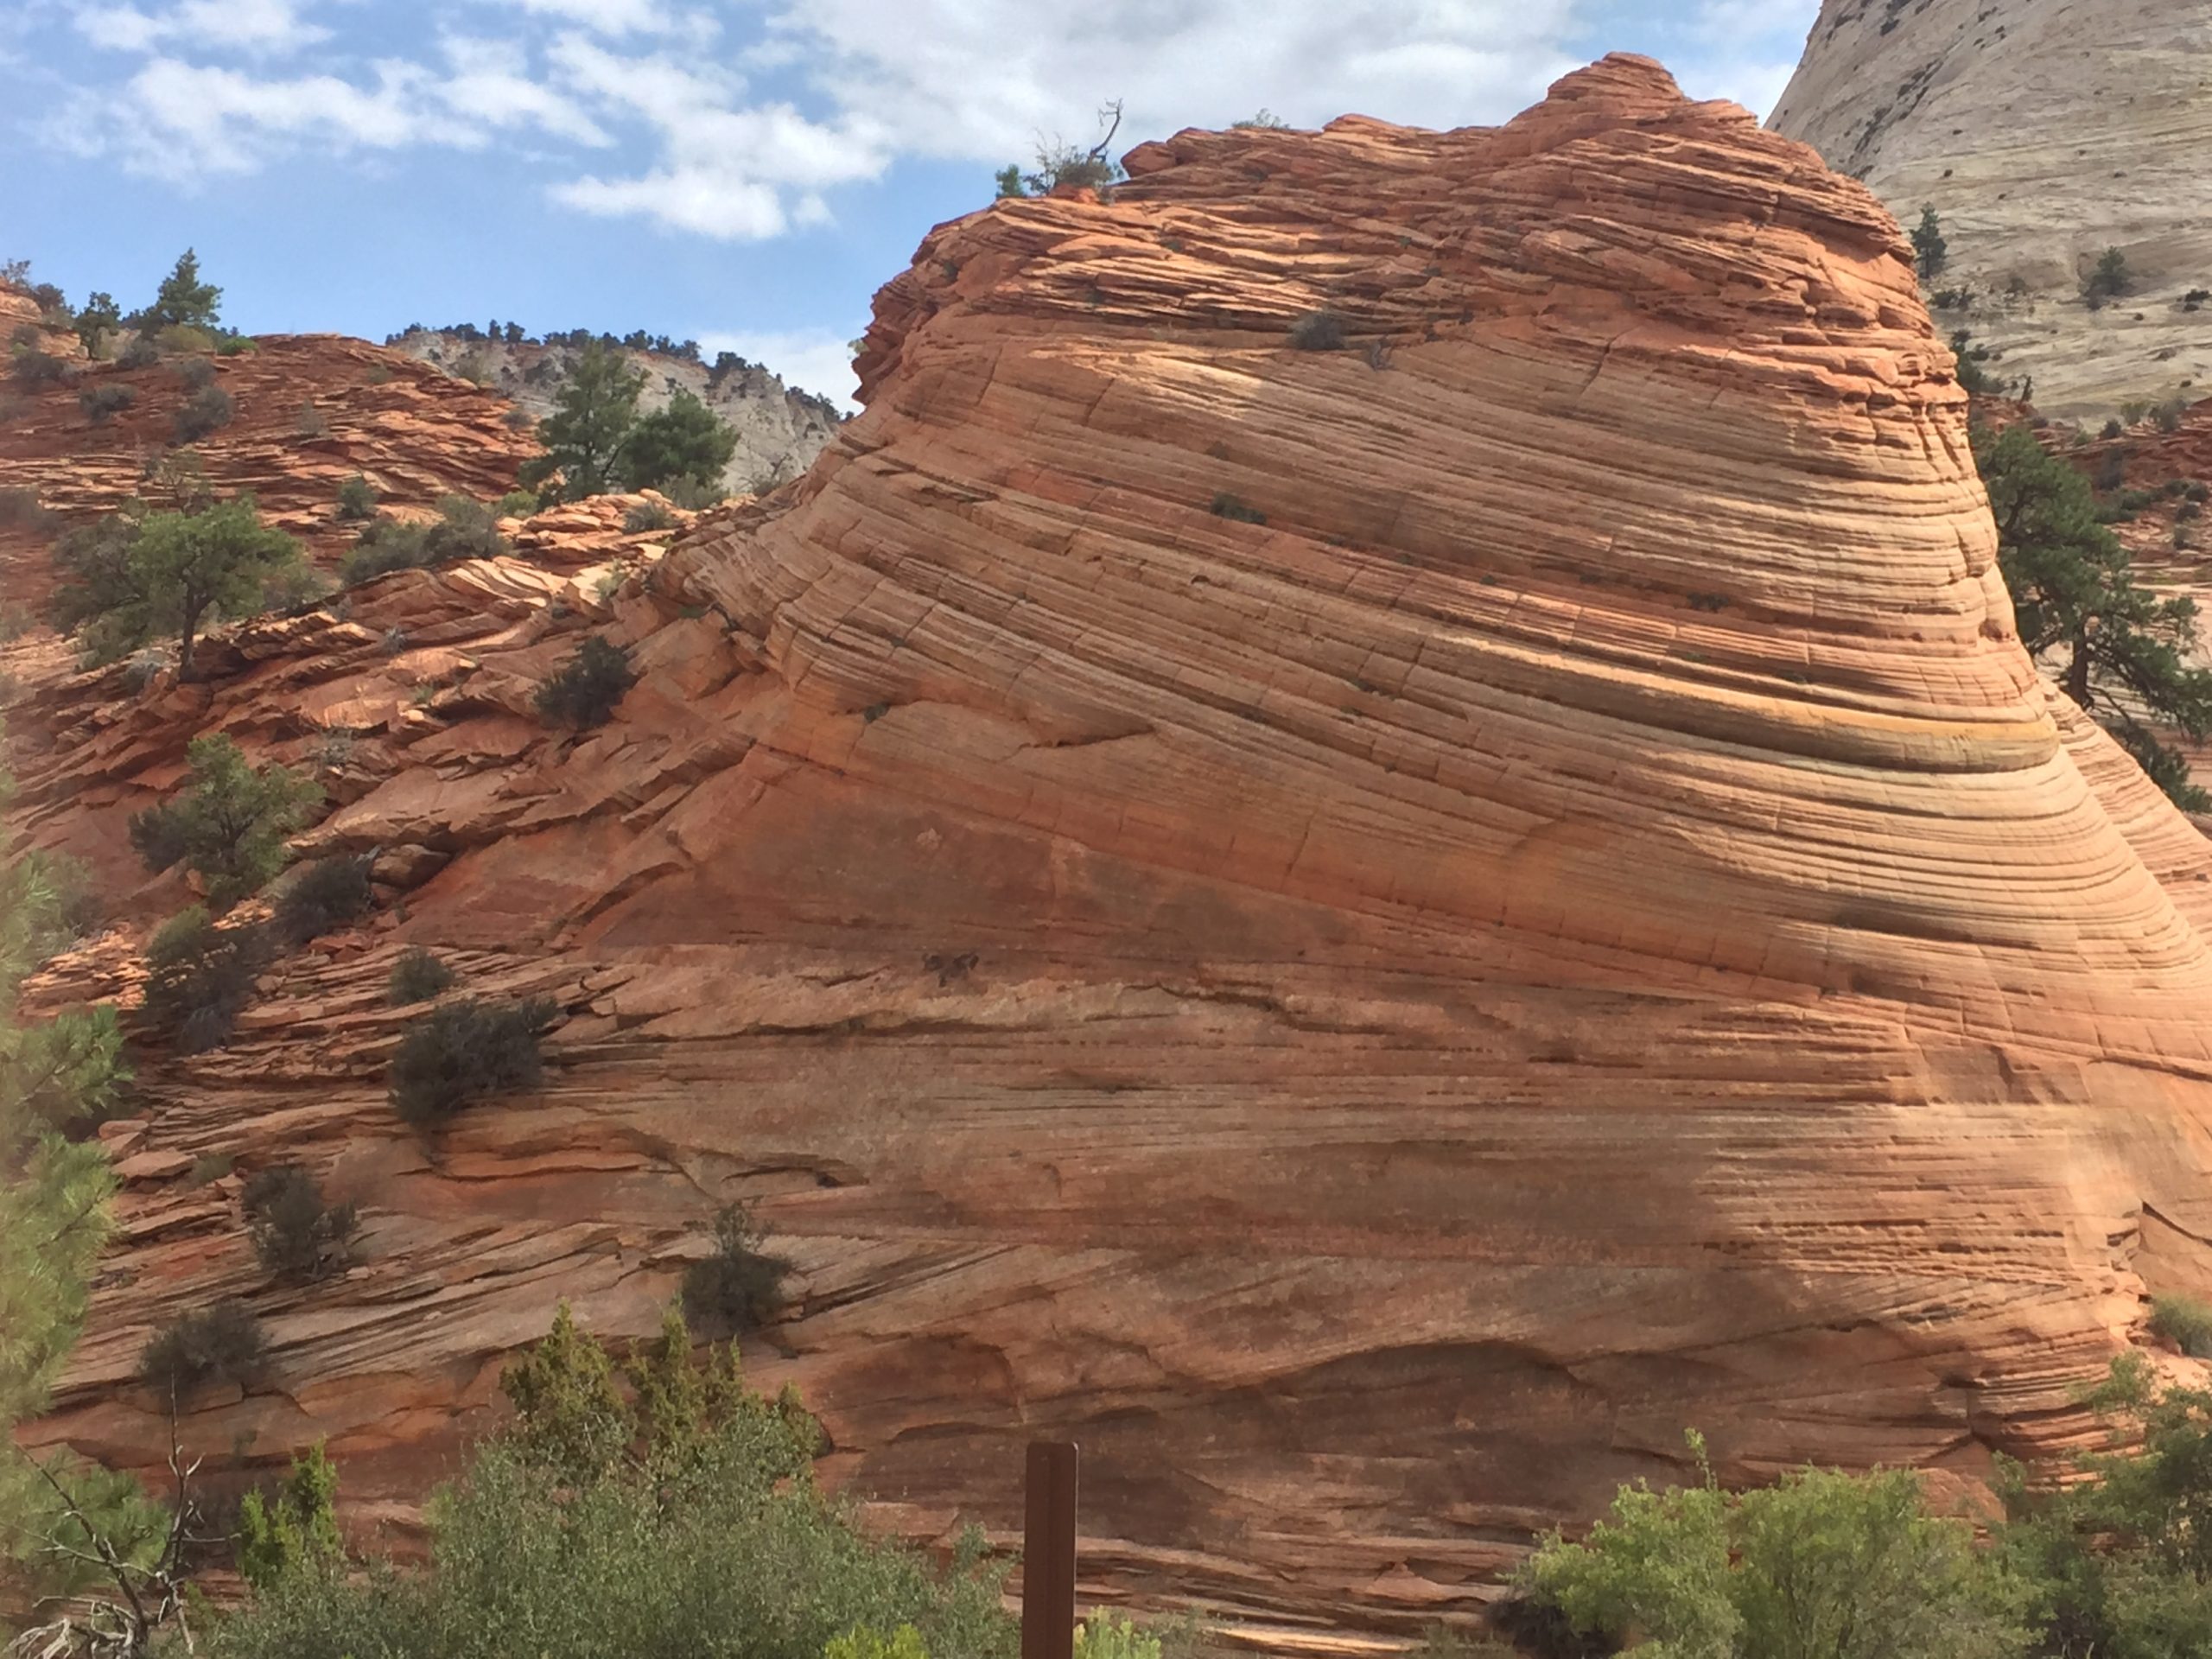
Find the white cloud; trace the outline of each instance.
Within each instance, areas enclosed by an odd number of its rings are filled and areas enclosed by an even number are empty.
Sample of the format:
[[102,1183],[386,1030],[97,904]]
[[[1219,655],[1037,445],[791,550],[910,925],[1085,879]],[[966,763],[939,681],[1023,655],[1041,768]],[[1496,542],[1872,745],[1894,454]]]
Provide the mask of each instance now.
[[[858,406],[852,401],[859,383],[852,370],[849,340],[825,328],[783,332],[704,333],[699,336],[702,354],[710,360],[719,351],[731,351],[749,360],[762,363],[782,378],[786,385],[829,397],[849,411]],[[863,333],[865,323],[855,323],[849,333],[854,338]]]
[[134,6],[103,4],[79,7],[73,20],[79,33],[97,47],[126,52],[147,52],[169,43],[205,50],[269,55],[295,52],[331,38],[329,29],[305,21],[296,0],[183,0],[166,13],[152,14]]
[[[596,215],[635,217],[684,233],[734,240],[766,238],[831,218],[838,188],[877,178],[902,156],[994,164],[1027,157],[1039,138],[1091,142],[1093,112],[1108,98],[1127,100],[1120,148],[1190,124],[1222,124],[1265,106],[1297,124],[1315,125],[1350,111],[1434,127],[1503,119],[1580,60],[1567,51],[1580,0],[1096,0],[1040,29],[1033,0],[505,0],[403,6],[395,0],[104,0],[72,8],[77,29],[106,48],[156,54],[134,76],[87,95],[43,124],[51,141],[181,181],[204,172],[238,172],[302,148],[356,152],[415,145],[475,149],[524,133],[599,152],[557,169],[547,194],[563,206]],[[1703,0],[1714,31],[1803,0]],[[249,74],[223,57],[312,52],[299,74]],[[1756,65],[1741,83],[1759,97],[1767,82]],[[446,28],[407,28],[422,13]]]

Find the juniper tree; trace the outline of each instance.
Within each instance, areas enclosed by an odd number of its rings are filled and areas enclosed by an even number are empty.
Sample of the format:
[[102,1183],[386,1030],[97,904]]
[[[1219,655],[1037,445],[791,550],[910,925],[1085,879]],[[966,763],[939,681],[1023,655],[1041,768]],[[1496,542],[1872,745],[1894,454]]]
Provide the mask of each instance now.
[[544,487],[556,472],[561,475],[560,496],[570,499],[602,493],[607,488],[618,454],[634,421],[637,402],[647,377],[632,369],[620,351],[594,341],[585,346],[570,366],[568,378],[556,397],[556,411],[540,423],[538,429],[546,452],[523,465],[520,483],[551,499]]

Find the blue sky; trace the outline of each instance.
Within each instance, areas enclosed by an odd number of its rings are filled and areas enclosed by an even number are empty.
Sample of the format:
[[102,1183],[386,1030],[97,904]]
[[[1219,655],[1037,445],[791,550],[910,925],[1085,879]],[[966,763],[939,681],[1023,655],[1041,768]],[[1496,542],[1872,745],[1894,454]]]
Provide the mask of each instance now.
[[1644,51],[1666,61],[1692,95],[1732,97],[1764,115],[1794,66],[1819,0],[1095,0],[1080,9],[988,0],[8,0],[0,4],[0,257],[29,257],[36,277],[138,305],[186,245],[226,291],[226,320],[250,332],[333,330],[378,338],[409,323],[518,319],[529,328],[649,329],[763,359],[799,385],[841,397],[851,390],[843,344],[861,331],[874,289],[905,265],[928,227],[987,200],[996,167],[1029,156],[1039,133],[1090,143],[1095,107],[1118,96],[1128,110],[1116,151],[1186,125],[1221,125],[1264,107],[1300,126],[1352,111],[1423,126],[1497,122],[1535,99],[1554,76],[1611,48]]

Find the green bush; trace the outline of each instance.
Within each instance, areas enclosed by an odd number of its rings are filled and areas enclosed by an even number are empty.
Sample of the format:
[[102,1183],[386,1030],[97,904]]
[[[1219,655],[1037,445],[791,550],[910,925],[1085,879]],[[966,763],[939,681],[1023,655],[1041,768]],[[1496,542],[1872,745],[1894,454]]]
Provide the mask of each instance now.
[[2095,310],[2109,301],[2126,295],[2133,283],[2125,255],[2117,247],[2107,247],[2082,285],[2082,296],[2091,308]]
[[2155,1334],[2174,1344],[2184,1354],[2195,1358],[2212,1358],[2212,1306],[2196,1298],[2177,1294],[2162,1294],[2152,1297],[2148,1328]]
[[536,493],[527,490],[517,490],[507,493],[493,505],[493,512],[496,517],[526,518],[539,511],[539,500]]
[[430,952],[416,945],[404,949],[392,967],[388,984],[388,1001],[394,1006],[403,1006],[431,1000],[452,987],[456,979],[452,969]]
[[715,1249],[713,1254],[688,1266],[682,1282],[682,1299],[686,1315],[723,1335],[741,1335],[759,1328],[781,1312],[785,1302],[782,1284],[792,1267],[787,1259],[760,1250],[761,1237],[744,1205],[734,1203],[720,1211],[714,1224]]
[[495,557],[512,551],[511,544],[499,532],[493,512],[480,504],[457,494],[441,498],[437,519],[421,523],[403,522],[386,515],[378,515],[364,531],[340,566],[340,579],[349,587],[402,569],[430,568],[460,560]]
[[118,353],[115,359],[119,367],[128,370],[140,370],[152,366],[161,360],[160,348],[150,336],[137,335],[126,343]]
[[130,385],[121,382],[104,381],[83,387],[79,391],[79,410],[92,425],[102,425],[115,415],[130,408],[136,402],[136,390]]
[[1345,343],[1346,334],[1343,318],[1334,313],[1325,309],[1304,314],[1293,322],[1288,331],[1288,341],[1294,349],[1316,352],[1339,350]]
[[224,1046],[252,995],[256,978],[269,958],[266,941],[258,925],[218,926],[201,906],[194,906],[164,922],[148,946],[143,1011],[147,1020],[181,1053],[193,1053]]
[[318,1184],[306,1171],[292,1165],[279,1165],[257,1172],[245,1182],[242,1195],[251,1243],[262,1265],[280,1277],[300,1281],[319,1280],[343,1265],[359,1224],[353,1204],[327,1205]]
[[542,998],[517,1005],[470,1000],[436,1007],[407,1027],[390,1065],[387,1095],[400,1120],[420,1130],[435,1129],[471,1103],[535,1088],[543,1075],[538,1033],[556,1017],[556,1007]]
[[130,817],[129,836],[150,871],[158,873],[181,861],[201,876],[209,904],[220,912],[263,887],[284,865],[287,837],[305,823],[321,791],[313,782],[277,764],[255,770],[228,736],[213,734],[194,739],[188,747],[189,778],[186,788],[172,800]]
[[1092,1614],[1077,1627],[1073,1638],[1073,1659],[1161,1659],[1162,1644],[1159,1637],[1144,1630],[1128,1618],[1107,1611]]
[[694,479],[683,478],[671,480],[663,486],[662,493],[672,505],[690,512],[702,512],[728,499],[727,489],[718,481],[702,481]]
[[218,355],[227,358],[248,353],[257,349],[257,341],[251,337],[240,335],[231,335],[220,339],[214,348]]
[[1658,1492],[1624,1487],[1584,1544],[1569,1544],[1555,1535],[1530,1561],[1526,1580],[1535,1599],[1560,1610],[1579,1631],[1637,1640],[1681,1659],[2013,1659],[2028,1652],[2036,1588],[1999,1556],[1977,1551],[1968,1523],[1928,1514],[1918,1474],[1893,1471],[1864,1476],[1807,1469],[1765,1488],[1733,1495],[1713,1484]]
[[0,529],[19,531],[39,535],[51,534],[60,523],[60,518],[41,505],[35,490],[29,488],[0,489]]
[[620,442],[613,471],[628,490],[664,486],[681,478],[708,484],[719,480],[734,454],[738,435],[693,393],[679,389],[664,409],[637,419]]
[[240,1575],[256,1590],[269,1591],[296,1573],[340,1571],[344,1567],[344,1552],[334,1511],[339,1478],[319,1442],[293,1461],[289,1474],[273,1499],[265,1503],[259,1492],[250,1492],[242,1499],[239,1510],[238,1561]]
[[55,557],[65,583],[55,597],[54,613],[57,626],[73,629],[92,663],[112,662],[162,636],[178,640],[180,673],[191,678],[200,628],[210,617],[252,615],[265,606],[270,588],[302,567],[299,548],[289,537],[261,522],[254,498],[247,493],[219,502],[202,495],[194,468],[170,466],[164,481],[186,499],[182,511],[155,512],[140,500],[64,537]]
[[355,474],[344,480],[340,485],[336,497],[336,518],[347,522],[369,520],[375,516],[378,499],[377,492],[363,474]]
[[354,921],[370,909],[372,897],[370,879],[372,857],[340,855],[323,858],[307,864],[287,883],[275,901],[271,926],[278,939],[287,946],[297,946],[317,936]]
[[28,388],[37,388],[61,383],[72,378],[75,371],[67,360],[46,352],[34,345],[19,343],[12,348],[11,358],[13,377],[17,383]]
[[597,727],[610,718],[637,677],[629,663],[627,652],[599,635],[590,636],[538,690],[535,702],[541,716],[551,722],[568,725],[580,730]]
[[668,506],[660,502],[645,500],[626,509],[623,521],[623,528],[626,532],[637,533],[664,531],[675,527],[678,520]]
[[912,1647],[951,1659],[1014,1659],[1016,1634],[993,1578],[976,1571],[979,1546],[965,1540],[947,1573],[918,1552],[870,1537],[846,1506],[823,1495],[810,1473],[820,1431],[793,1399],[772,1400],[745,1388],[733,1353],[722,1349],[696,1364],[680,1320],[630,1359],[625,1391],[610,1355],[573,1326],[564,1308],[552,1337],[508,1370],[512,1426],[478,1446],[468,1466],[432,1510],[429,1561],[421,1569],[309,1567],[284,1571],[207,1635],[209,1659],[609,1659],[613,1656],[682,1656],[682,1659],[821,1659],[830,1644],[859,1631],[916,1631]]
[[257,1319],[240,1301],[227,1298],[206,1309],[184,1315],[159,1332],[142,1352],[139,1375],[165,1405],[173,1402],[179,1408],[206,1387],[226,1384],[245,1386],[257,1379],[265,1366],[267,1340]]
[[229,424],[234,415],[234,403],[229,393],[219,385],[208,385],[194,392],[175,412],[171,421],[174,440],[180,444],[191,443],[207,436]]
[[0,1070],[0,1083],[26,1117],[54,1130],[82,1138],[120,1110],[133,1072],[124,1059],[124,1034],[114,1005],[104,1003],[65,1012],[16,1034],[16,1050]]

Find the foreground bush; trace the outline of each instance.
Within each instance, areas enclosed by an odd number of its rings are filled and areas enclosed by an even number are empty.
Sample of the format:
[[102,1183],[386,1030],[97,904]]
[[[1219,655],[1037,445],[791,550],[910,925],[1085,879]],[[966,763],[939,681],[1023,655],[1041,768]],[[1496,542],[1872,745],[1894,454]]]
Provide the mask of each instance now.
[[543,1074],[538,1034],[557,1013],[550,1001],[536,999],[518,1005],[468,1000],[436,1007],[408,1027],[389,1067],[389,1099],[402,1121],[420,1130],[439,1127],[469,1103],[536,1087]]
[[243,1197],[251,1243],[262,1265],[280,1277],[306,1281],[319,1280],[344,1264],[352,1241],[358,1230],[358,1215],[353,1204],[327,1205],[315,1180],[297,1166],[280,1165],[255,1173],[245,1183]]
[[480,1447],[466,1472],[432,1507],[429,1559],[424,1568],[351,1571],[308,1560],[279,1571],[245,1609],[221,1620],[203,1639],[213,1659],[609,1659],[610,1656],[681,1656],[683,1659],[821,1659],[830,1643],[857,1630],[915,1630],[921,1650],[947,1659],[1011,1659],[1017,1643],[994,1579],[975,1571],[976,1546],[963,1547],[950,1573],[938,1573],[919,1553],[868,1537],[843,1504],[823,1497],[810,1475],[820,1430],[792,1399],[772,1401],[745,1387],[734,1355],[725,1349],[696,1365],[680,1319],[631,1358],[626,1392],[613,1358],[563,1313],[548,1340],[511,1369],[505,1388],[516,1409],[512,1427]]
[[258,926],[218,927],[203,907],[195,906],[172,918],[159,929],[148,946],[143,1011],[146,1020],[181,1053],[194,1053],[223,1046],[229,1039],[238,1016],[251,999],[255,980],[268,957],[266,941]]
[[149,1343],[141,1357],[140,1376],[163,1403],[182,1407],[204,1388],[226,1384],[247,1385],[258,1376],[265,1362],[267,1342],[259,1321],[242,1303],[229,1298],[206,1309],[186,1314],[158,1332]]
[[630,664],[626,652],[598,635],[589,637],[539,689],[535,701],[539,712],[547,721],[583,729],[597,727],[610,718],[637,677]]
[[1563,1611],[1578,1631],[1638,1641],[1678,1659],[2009,1659],[2029,1653],[2037,1588],[2000,1554],[1977,1550],[1968,1522],[1929,1516],[1917,1473],[1898,1471],[1861,1476],[1808,1469],[1755,1491],[1730,1494],[1713,1483],[1660,1492],[1625,1487],[1584,1544],[1569,1544],[1554,1536],[1530,1562],[1527,1580],[1536,1599]]
[[209,905],[220,912],[262,887],[283,867],[287,838],[303,825],[321,792],[313,782],[277,764],[254,769],[229,737],[215,734],[194,739],[188,747],[190,774],[186,788],[172,800],[132,816],[129,822],[130,839],[150,872],[158,873],[181,861],[202,878]]

